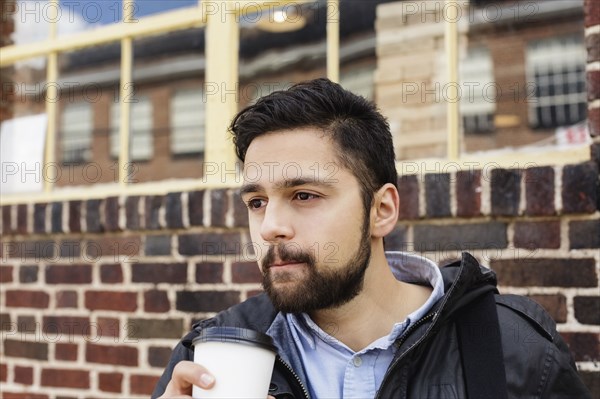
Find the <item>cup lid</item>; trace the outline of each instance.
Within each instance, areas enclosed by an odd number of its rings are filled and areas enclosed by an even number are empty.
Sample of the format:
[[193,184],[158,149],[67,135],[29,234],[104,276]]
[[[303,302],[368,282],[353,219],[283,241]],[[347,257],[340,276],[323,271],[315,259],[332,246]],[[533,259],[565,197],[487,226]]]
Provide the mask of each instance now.
[[220,326],[218,327],[209,327],[201,330],[200,335],[192,340],[192,345],[196,345],[203,342],[231,342],[258,346],[276,353],[277,351],[272,339],[269,335],[253,330],[243,328],[224,326]]

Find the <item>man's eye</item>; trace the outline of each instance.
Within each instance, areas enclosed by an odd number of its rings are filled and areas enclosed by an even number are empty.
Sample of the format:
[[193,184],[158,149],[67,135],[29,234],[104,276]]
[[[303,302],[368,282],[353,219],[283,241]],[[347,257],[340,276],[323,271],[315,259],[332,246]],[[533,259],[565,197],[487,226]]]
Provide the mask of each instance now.
[[295,195],[295,197],[298,199],[302,201],[305,201],[317,198],[319,197],[317,195],[305,192],[300,192]]
[[247,204],[248,208],[253,209],[259,209],[264,205],[265,201],[266,200],[258,199],[252,199],[247,202]]

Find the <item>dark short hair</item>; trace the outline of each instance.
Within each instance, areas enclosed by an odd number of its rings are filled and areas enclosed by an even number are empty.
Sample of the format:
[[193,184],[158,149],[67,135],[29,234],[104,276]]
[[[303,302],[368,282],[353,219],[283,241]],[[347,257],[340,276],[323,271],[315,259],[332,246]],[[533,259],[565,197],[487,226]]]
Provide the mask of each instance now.
[[266,133],[284,130],[313,127],[323,132],[331,138],[336,147],[338,157],[342,165],[352,172],[362,186],[364,206],[370,206],[374,192],[388,182],[397,186],[397,175],[392,137],[387,119],[377,110],[375,105],[364,98],[344,89],[338,84],[323,78],[295,84],[286,90],[276,91],[260,99],[237,114],[230,126],[237,155],[240,160],[244,161],[248,147],[254,139]]

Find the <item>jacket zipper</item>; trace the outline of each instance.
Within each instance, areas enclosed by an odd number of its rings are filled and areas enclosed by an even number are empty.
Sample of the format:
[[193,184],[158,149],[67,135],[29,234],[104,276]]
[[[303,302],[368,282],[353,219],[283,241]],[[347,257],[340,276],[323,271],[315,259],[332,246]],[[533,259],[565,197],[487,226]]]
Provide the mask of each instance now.
[[286,369],[290,371],[290,372],[298,383],[301,388],[303,392],[303,397],[306,399],[310,399],[310,396],[307,390],[299,377],[288,363],[285,362],[281,357],[277,356],[277,360],[286,367]]
[[[388,378],[391,373],[392,369],[399,363],[401,359],[423,340],[425,336],[423,336],[412,346],[403,354],[393,361],[391,365],[388,368],[377,393],[374,399],[380,398],[380,393]],[[420,319],[411,326],[394,345],[399,349],[404,342],[412,332],[419,326],[429,320],[435,317],[437,313],[431,313]]]

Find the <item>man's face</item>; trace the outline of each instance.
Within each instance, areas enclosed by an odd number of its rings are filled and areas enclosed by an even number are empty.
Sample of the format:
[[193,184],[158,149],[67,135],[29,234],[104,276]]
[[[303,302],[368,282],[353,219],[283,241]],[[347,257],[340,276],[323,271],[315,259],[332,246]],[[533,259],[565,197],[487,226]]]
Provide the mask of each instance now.
[[336,307],[350,300],[359,293],[370,258],[371,244],[369,229],[369,214],[365,215],[358,181],[350,171],[340,166],[334,151],[334,144],[317,129],[301,129],[268,133],[253,140],[247,151],[244,166],[244,185],[242,189],[242,199],[248,205],[251,237],[257,251],[257,259],[263,274],[263,286],[277,308],[283,311],[296,313]]

